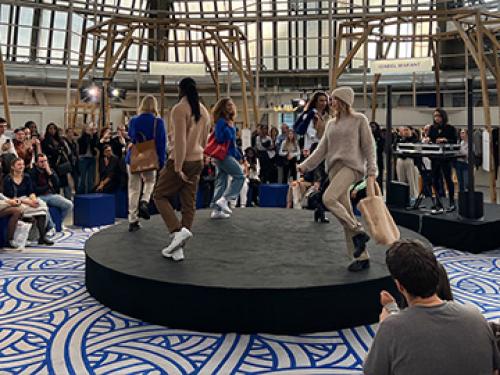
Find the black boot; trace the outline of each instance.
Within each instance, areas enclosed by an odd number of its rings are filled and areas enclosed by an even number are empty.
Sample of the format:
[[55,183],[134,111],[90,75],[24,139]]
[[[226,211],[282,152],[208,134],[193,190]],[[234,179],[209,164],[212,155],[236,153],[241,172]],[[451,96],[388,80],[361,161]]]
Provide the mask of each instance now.
[[140,223],[138,222],[140,221],[136,221],[136,222],[129,223],[129,232],[133,232],[138,231],[141,227]]
[[150,218],[148,203],[145,201],[140,201],[139,205],[138,214],[139,217],[145,219],[145,220],[149,220]]
[[316,208],[314,212],[314,221],[316,222],[325,223],[329,223],[329,219],[325,217],[325,211],[319,208]]
[[370,239],[370,238],[366,233],[362,232],[363,233],[359,233],[352,237],[352,239],[355,249],[353,256],[354,258],[358,258],[366,249],[366,244]]
[[54,242],[50,240],[46,237],[45,216],[36,216],[35,219],[36,225],[38,229],[39,233],[39,235],[38,244],[44,245],[42,244],[49,245],[49,246],[54,244]]
[[370,264],[369,259],[364,259],[366,260],[355,260],[348,266],[348,270],[351,272],[358,272],[363,270],[369,268]]

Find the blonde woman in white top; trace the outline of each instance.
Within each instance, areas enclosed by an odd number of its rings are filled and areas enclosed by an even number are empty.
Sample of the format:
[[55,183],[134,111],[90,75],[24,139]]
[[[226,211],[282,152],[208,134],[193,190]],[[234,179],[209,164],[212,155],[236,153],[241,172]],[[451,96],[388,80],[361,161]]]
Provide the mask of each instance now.
[[295,132],[291,129],[289,129],[286,139],[282,143],[279,151],[279,155],[286,159],[284,166],[284,173],[285,181],[289,182],[288,181],[291,176],[292,181],[297,180],[297,161],[299,160],[301,153],[300,147],[296,138]]

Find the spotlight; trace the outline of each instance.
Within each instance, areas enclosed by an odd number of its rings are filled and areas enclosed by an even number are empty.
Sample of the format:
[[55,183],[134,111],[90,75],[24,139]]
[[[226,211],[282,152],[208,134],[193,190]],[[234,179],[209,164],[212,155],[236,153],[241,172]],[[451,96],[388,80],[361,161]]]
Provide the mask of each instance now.
[[108,92],[111,99],[116,100],[125,99],[126,97],[126,91],[125,89],[121,89],[114,87],[110,87]]
[[303,99],[293,99],[292,98],[291,103],[294,108],[298,108],[303,107],[306,103],[307,102]]
[[97,103],[100,101],[101,93],[101,88],[94,84],[91,84],[90,86],[81,90],[80,95],[81,98],[84,102]]

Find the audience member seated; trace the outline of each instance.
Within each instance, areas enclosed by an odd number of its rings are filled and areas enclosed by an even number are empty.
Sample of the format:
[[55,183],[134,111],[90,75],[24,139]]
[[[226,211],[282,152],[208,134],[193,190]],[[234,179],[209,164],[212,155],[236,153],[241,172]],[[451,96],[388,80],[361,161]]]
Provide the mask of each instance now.
[[21,208],[23,212],[23,219],[32,219],[39,231],[39,244],[53,245],[53,242],[47,239],[46,219],[48,214],[48,208],[44,201],[37,198],[34,192],[32,181],[30,176],[24,173],[25,169],[23,158],[17,158],[12,162],[10,174],[5,177],[4,182],[4,195],[9,198],[14,199],[19,199],[21,203]]
[[111,145],[107,144],[103,148],[103,156],[99,163],[99,181],[93,190],[94,192],[99,193],[106,193],[110,194],[115,192],[120,185],[119,166],[119,161],[117,157],[112,153],[112,149]]
[[21,202],[19,199],[9,199],[4,195],[0,193],[0,218],[4,217],[9,216],[9,220],[7,230],[7,236],[8,244],[10,248],[17,249],[17,247],[12,243],[18,220],[22,217]]
[[10,173],[10,169],[12,162],[17,156],[16,156],[14,148],[12,147],[12,143],[10,139],[7,139],[5,143],[2,144],[1,149],[2,174],[6,175]]
[[418,241],[410,240],[400,240],[390,247],[386,255],[386,264],[397,286],[409,305],[406,309],[392,313],[385,307],[382,311],[378,330],[364,364],[364,375],[401,374],[465,375],[476,374],[492,374],[500,368],[500,357],[492,330],[480,312],[473,306],[464,305],[451,301],[444,301],[436,294],[440,279],[440,272],[436,258],[431,250]]
[[25,132],[27,128],[32,138],[36,138],[40,139],[40,134],[39,134],[37,125],[35,121],[30,120],[26,122],[24,126]]
[[[49,165],[47,156],[44,154],[38,154],[35,166],[30,173],[34,191],[37,196],[46,203],[48,207],[55,207],[61,210],[62,223],[73,208],[73,203],[59,194],[59,178],[53,169]],[[50,230],[56,228],[49,215],[48,229]]]
[[23,159],[25,165],[27,170],[31,168],[33,161],[34,155],[42,152],[41,147],[40,141],[37,139],[26,139],[26,134],[23,128],[19,128],[14,131],[15,138],[13,141],[15,152],[17,156]]
[[[5,130],[8,128],[8,124],[6,120],[5,119],[0,117],[0,150],[3,150],[3,146],[7,141],[11,142],[10,138],[5,135]],[[0,152],[0,153],[4,153],[2,152]]]

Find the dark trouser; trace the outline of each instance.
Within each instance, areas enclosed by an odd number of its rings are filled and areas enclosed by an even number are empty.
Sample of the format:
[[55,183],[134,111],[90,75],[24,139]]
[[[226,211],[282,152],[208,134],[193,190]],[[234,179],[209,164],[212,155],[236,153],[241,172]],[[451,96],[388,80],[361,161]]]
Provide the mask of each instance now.
[[462,192],[466,191],[468,188],[468,163],[461,160],[457,160],[455,163],[455,169],[457,174],[457,178],[459,186],[459,191]]
[[263,184],[264,183],[268,183],[272,182],[272,168],[273,168],[271,159],[270,159],[268,154],[267,151],[258,151],[258,157],[260,164],[261,168],[260,173],[260,178]]
[[[196,208],[196,192],[201,172],[203,168],[203,161],[185,161],[182,170],[190,182],[184,182],[174,169],[174,162],[169,159],[166,165],[161,171],[160,175],[154,190],[154,199],[156,206],[170,233],[176,232],[183,227],[190,229],[192,225]],[[174,198],[178,194],[180,199],[182,218],[182,222],[179,221],[169,200]]]
[[293,159],[287,160],[287,162],[284,166],[284,171],[285,183],[289,183],[288,182],[290,175],[294,181],[297,179],[297,169],[296,167],[297,163],[297,159],[295,158],[291,158]]
[[449,195],[450,204],[454,204],[454,184],[452,180],[452,172],[451,161],[447,160],[442,160],[434,159],[431,164],[433,184],[437,193],[439,190],[439,186],[442,175],[445,180]]
[[94,185],[96,161],[95,157],[80,157],[79,162],[80,177],[79,184],[77,190],[78,194],[85,194],[90,192]]
[[249,179],[249,188],[251,188],[251,201],[255,207],[259,205],[259,197],[260,181],[255,179]]
[[21,217],[22,216],[22,212],[20,208],[18,207],[9,207],[0,211],[0,217],[10,216],[8,224],[7,235],[9,241],[13,240],[14,233],[16,229],[16,225],[18,221]]

